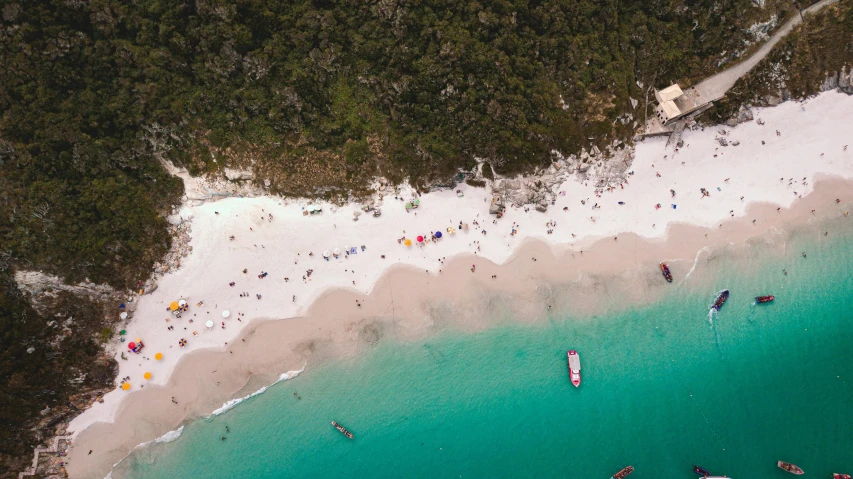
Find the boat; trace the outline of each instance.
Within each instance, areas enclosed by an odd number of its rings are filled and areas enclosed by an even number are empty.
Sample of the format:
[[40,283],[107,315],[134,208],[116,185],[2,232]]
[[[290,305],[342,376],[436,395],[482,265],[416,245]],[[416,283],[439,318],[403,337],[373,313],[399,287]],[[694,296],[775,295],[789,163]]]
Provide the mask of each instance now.
[[851,476],[852,475],[845,474],[833,473],[833,479],[853,479]]
[[352,433],[351,433],[344,427],[335,421],[331,421],[331,423],[337,430],[350,439],[354,439],[354,437]]
[[700,466],[694,464],[693,467],[693,472],[701,476],[706,477],[710,476],[712,474],[708,470]]
[[778,461],[777,466],[784,471],[789,472],[796,475],[800,475],[805,474],[803,470],[797,466],[783,461]]
[[662,262],[659,265],[663,275],[665,277],[666,281],[672,283],[673,279],[672,275],[668,267],[668,264]]
[[581,367],[580,363],[579,356],[576,350],[570,350],[567,352],[568,366],[569,376],[572,383],[575,387],[579,387],[581,380]]
[[632,466],[627,466],[612,476],[611,479],[620,479],[624,478],[630,474],[635,470]]
[[719,293],[714,302],[711,308],[717,311],[719,311],[723,305],[727,300],[730,294],[729,290],[724,290]]
[[775,295],[767,295],[763,296],[757,296],[755,299],[756,303],[766,303],[771,302],[775,299]]

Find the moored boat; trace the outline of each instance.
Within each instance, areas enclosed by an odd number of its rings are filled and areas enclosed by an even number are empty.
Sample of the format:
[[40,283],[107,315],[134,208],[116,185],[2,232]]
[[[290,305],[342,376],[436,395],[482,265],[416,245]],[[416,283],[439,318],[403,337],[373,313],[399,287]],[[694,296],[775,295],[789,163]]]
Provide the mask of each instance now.
[[354,437],[352,433],[351,433],[345,428],[341,425],[335,421],[331,421],[331,423],[337,430],[350,439],[354,439]]
[[775,299],[775,295],[767,295],[763,296],[757,296],[755,299],[756,303],[764,303],[771,302]]
[[711,307],[713,310],[719,311],[720,309],[727,300],[730,294],[729,290],[724,290],[719,293]]
[[568,370],[570,379],[572,383],[575,387],[579,387],[581,383],[581,367],[580,363],[579,356],[576,350],[570,350],[567,352],[568,366]]
[[693,467],[693,472],[701,476],[706,477],[710,476],[711,472],[706,469],[700,466],[694,464]]
[[621,479],[627,476],[633,472],[634,468],[631,466],[627,466],[612,476],[611,479]]
[[673,279],[672,275],[668,267],[668,264],[663,262],[659,264],[659,265],[663,275],[665,277],[666,281],[672,283]]
[[833,479],[852,479],[851,476],[852,475],[845,474],[833,473]]
[[800,475],[805,474],[803,470],[797,466],[783,461],[777,461],[777,466],[781,469],[785,471],[796,475]]

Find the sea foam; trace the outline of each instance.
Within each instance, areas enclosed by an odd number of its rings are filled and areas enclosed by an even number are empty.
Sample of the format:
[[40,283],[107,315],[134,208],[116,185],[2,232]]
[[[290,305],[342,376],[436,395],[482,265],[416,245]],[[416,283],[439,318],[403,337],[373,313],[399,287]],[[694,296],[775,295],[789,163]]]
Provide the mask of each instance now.
[[157,443],[168,443],[177,440],[181,435],[185,426],[180,426],[178,429],[170,431],[158,438],[153,442]]
[[[242,402],[246,400],[264,393],[268,388],[270,386],[263,386],[258,390],[248,395],[241,398],[236,398],[228,401],[205,417],[207,419],[220,415],[232,409]],[[277,380],[273,384],[273,385],[296,377],[306,369],[304,365],[302,369],[295,371],[290,371],[281,374]]]

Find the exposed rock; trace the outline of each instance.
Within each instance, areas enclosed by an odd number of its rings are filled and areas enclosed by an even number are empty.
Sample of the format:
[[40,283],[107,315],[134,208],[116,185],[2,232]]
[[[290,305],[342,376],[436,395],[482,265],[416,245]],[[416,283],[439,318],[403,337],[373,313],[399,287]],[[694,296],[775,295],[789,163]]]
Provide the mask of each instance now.
[[248,180],[252,178],[251,172],[247,171],[225,168],[224,171],[225,177],[230,181]]
[[36,271],[29,271],[17,270],[15,273],[15,279],[20,290],[34,296],[43,295],[54,295],[59,291],[66,291],[74,294],[87,296],[99,300],[108,298],[116,292],[108,285],[97,284],[86,281],[73,285],[65,284],[62,279],[56,276]]
[[766,95],[764,98],[764,103],[768,106],[776,106],[782,103],[783,102],[782,98],[780,98],[774,95]]
[[499,196],[493,196],[489,209],[489,214],[497,214],[503,210],[503,202]]

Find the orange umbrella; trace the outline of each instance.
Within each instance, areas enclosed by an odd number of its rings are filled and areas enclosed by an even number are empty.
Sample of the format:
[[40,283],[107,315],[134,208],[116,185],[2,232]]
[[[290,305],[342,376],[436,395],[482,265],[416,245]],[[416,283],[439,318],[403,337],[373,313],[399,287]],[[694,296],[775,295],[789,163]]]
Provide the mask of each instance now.
[[155,360],[159,360],[158,361],[162,360],[163,356],[163,354],[159,352],[157,352],[154,356]]
[[412,241],[410,239],[406,239],[404,242],[405,246],[407,246],[407,247],[412,245]]
[[129,383],[126,382],[121,385],[121,389],[127,391],[125,390],[129,390],[131,387],[130,383]]
[[150,372],[145,372],[143,376],[145,378],[143,379],[150,380],[152,377],[152,373]]
[[172,311],[176,311],[180,306],[178,302],[176,301],[174,301],[170,303],[169,308]]

